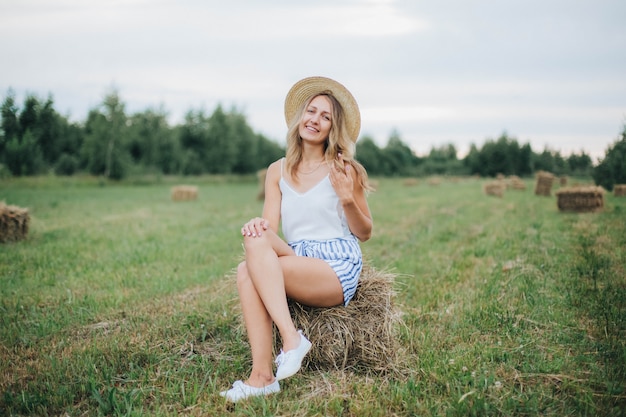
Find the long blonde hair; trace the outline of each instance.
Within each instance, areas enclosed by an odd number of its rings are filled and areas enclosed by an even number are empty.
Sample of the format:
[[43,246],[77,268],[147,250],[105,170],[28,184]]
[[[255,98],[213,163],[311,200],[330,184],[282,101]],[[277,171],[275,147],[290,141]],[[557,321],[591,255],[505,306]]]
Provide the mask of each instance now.
[[332,109],[331,126],[329,135],[324,145],[324,159],[339,164],[338,159],[338,154],[341,153],[344,161],[349,163],[355,170],[358,182],[363,189],[367,192],[373,190],[368,181],[368,176],[364,167],[354,158],[355,152],[355,144],[350,138],[344,120],[344,114],[343,109],[340,104],[330,91],[325,91],[313,95],[303,102],[289,126],[286,140],[287,144],[286,155],[286,168],[294,180],[298,181],[298,167],[302,159],[302,139],[299,134],[299,126],[305,110],[310,104],[313,99],[319,96],[325,96],[330,100]]

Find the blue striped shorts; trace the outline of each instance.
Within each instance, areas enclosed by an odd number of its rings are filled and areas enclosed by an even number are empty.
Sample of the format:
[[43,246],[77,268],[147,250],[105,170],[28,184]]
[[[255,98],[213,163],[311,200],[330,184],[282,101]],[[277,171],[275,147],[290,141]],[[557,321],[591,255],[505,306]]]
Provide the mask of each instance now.
[[343,289],[344,305],[348,304],[355,294],[363,265],[361,249],[357,240],[353,235],[345,238],[338,238],[320,241],[316,240],[302,240],[289,243],[290,247],[294,250],[297,255],[322,259],[328,263],[337,275]]

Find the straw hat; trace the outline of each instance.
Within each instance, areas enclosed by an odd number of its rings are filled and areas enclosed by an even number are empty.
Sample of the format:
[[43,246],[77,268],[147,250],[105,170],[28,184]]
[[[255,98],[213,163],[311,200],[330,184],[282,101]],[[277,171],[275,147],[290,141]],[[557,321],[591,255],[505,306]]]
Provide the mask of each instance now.
[[350,138],[353,142],[357,141],[360,129],[361,118],[357,102],[350,92],[340,83],[331,79],[324,77],[315,76],[302,79],[292,86],[286,97],[284,107],[285,118],[288,126],[290,125],[298,110],[305,101],[314,95],[322,93],[329,93],[336,98],[343,108],[344,114],[344,119]]

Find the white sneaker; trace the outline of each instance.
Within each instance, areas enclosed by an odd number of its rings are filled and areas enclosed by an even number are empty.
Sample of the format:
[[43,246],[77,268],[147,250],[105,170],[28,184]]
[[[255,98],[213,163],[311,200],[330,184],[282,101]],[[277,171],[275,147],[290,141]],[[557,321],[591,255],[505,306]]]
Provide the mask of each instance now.
[[311,348],[312,346],[311,342],[303,335],[301,330],[297,330],[301,338],[300,345],[296,348],[283,353],[282,349],[281,352],[277,357],[275,363],[277,364],[276,379],[281,380],[290,377],[299,371],[302,361]]
[[277,379],[272,384],[262,387],[254,387],[246,384],[240,380],[235,381],[231,389],[220,392],[220,395],[233,402],[235,402],[249,398],[249,397],[262,396],[280,392],[280,386]]

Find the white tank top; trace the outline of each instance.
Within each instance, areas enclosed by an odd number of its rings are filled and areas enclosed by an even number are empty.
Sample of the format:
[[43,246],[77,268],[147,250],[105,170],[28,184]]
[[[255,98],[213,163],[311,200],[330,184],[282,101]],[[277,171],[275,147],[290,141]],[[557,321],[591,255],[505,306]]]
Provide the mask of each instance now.
[[337,195],[327,174],[320,182],[304,193],[300,193],[294,190],[282,176],[284,157],[281,161],[281,175],[279,186],[282,194],[281,205],[281,218],[283,235],[288,243],[304,240],[324,240],[347,237],[351,234],[344,211]]

